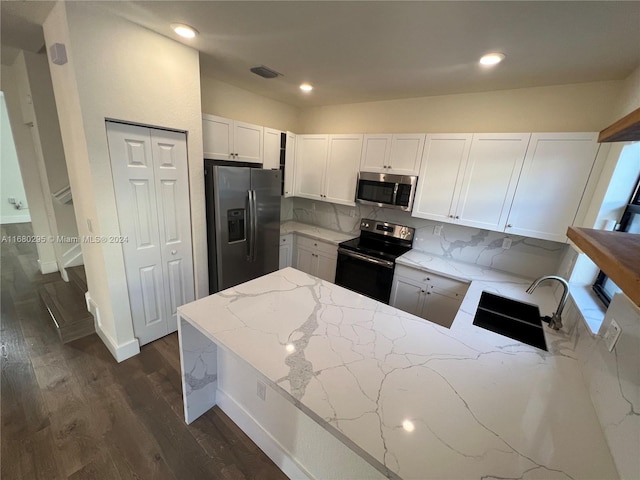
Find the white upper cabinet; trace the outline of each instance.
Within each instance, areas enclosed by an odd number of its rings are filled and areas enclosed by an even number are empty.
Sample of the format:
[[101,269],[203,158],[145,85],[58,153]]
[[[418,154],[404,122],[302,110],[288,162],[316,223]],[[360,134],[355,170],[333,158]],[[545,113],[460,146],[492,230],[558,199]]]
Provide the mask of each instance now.
[[278,169],[280,166],[281,138],[281,131],[265,127],[264,128],[264,140],[263,169]]
[[400,134],[388,135],[383,134],[379,135],[365,135],[360,163],[360,171],[386,173],[405,175],[417,175],[420,167],[420,162],[425,140],[425,134]]
[[363,135],[298,135],[296,139],[295,184],[295,196],[348,205],[355,206],[355,192],[358,168],[362,145]]
[[359,159],[361,154],[363,139],[363,135],[331,135],[329,139],[329,152],[327,162],[327,167],[325,177],[325,185],[324,200],[333,203],[349,205],[354,207]]
[[469,155],[464,172],[460,193],[454,215],[455,222],[463,225],[485,229],[503,231],[506,225],[510,207],[525,156],[530,135],[526,134],[474,134]]
[[263,163],[263,139],[264,129],[260,126],[216,116],[203,114],[203,146],[205,158],[233,161],[259,163]]
[[290,197],[294,196],[295,170],[296,134],[290,132],[286,132],[285,159],[284,184],[284,197]]
[[427,136],[423,154],[412,215],[416,217],[446,222],[452,222],[462,181],[463,175],[471,144],[472,134],[434,134]]
[[514,234],[555,241],[565,242],[567,228],[573,224],[598,151],[597,133],[534,133],[531,138],[505,231]]
[[416,198],[412,215],[418,217],[492,230],[503,231],[506,225],[509,210],[527,148],[530,134],[441,134],[428,136],[424,151]]
[[329,144],[329,135],[298,135],[296,141],[296,158],[295,181],[295,196],[319,200],[322,200],[324,192],[323,187],[324,175],[326,168]]

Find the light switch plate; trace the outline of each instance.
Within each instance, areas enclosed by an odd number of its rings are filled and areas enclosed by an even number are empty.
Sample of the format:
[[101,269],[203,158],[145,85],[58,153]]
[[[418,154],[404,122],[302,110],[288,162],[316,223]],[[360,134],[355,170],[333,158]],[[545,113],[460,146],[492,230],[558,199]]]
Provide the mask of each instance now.
[[505,249],[510,249],[512,244],[512,239],[507,237],[503,239],[502,248]]
[[442,232],[443,226],[441,225],[438,225],[434,226],[433,234],[437,236],[440,236]]
[[614,318],[612,321],[604,337],[605,343],[609,351],[612,351],[621,333],[621,328]]

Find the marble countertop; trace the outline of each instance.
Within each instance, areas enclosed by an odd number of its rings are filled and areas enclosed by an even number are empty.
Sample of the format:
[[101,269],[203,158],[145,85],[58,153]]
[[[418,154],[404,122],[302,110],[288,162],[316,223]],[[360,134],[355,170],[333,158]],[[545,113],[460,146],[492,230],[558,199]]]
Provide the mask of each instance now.
[[[410,479],[479,478],[556,479],[617,479],[617,474],[574,355],[572,342],[561,333],[548,334],[549,353],[471,325],[482,289],[540,304],[541,312],[556,305],[550,288],[538,288],[532,297],[523,292],[530,280],[478,267],[451,264],[446,268],[460,279],[471,280],[470,288],[450,330],[288,267],[181,307],[180,313],[218,345],[248,362],[280,393],[388,477]],[[431,267],[447,260],[422,254],[407,254],[398,263],[445,272]]]
[[299,234],[314,239],[337,245],[342,242],[356,237],[357,235],[340,232],[316,226],[293,221],[287,221],[281,225],[281,235],[292,233]]

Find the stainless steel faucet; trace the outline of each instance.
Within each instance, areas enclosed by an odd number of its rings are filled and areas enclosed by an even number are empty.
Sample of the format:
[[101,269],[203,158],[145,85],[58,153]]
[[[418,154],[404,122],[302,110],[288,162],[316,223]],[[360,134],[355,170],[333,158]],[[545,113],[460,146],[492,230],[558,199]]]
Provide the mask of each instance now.
[[560,276],[548,275],[549,276],[544,276],[537,279],[527,288],[526,292],[531,295],[540,283],[546,280],[555,280],[563,284],[564,292],[556,311],[549,320],[549,325],[551,329],[558,330],[562,328],[562,320],[561,315],[567,300],[569,292],[569,286],[566,280]]

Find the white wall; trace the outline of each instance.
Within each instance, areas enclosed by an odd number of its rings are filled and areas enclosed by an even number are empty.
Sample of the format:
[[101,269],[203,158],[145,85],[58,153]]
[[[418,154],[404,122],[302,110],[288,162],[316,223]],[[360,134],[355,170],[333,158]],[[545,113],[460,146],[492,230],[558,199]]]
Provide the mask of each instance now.
[[202,97],[202,112],[234,119],[280,130],[297,132],[298,126],[299,109],[287,104],[267,98],[203,75],[201,79]]
[[29,102],[21,101],[23,117],[29,120],[35,156],[31,168],[38,170],[44,207],[50,231],[55,240],[52,241],[58,268],[62,273],[65,265],[65,257],[70,251],[72,257],[79,248],[77,244],[59,241],[59,236],[77,238],[76,220],[72,204],[61,204],[52,197],[52,193],[56,192],[69,183],[50,74],[46,55],[20,51],[15,61],[18,85],[21,99],[31,98]]
[[[67,49],[68,63],[62,66],[50,64],[63,141],[76,208],[80,235],[120,235],[104,119],[113,119],[151,126],[158,126],[187,132],[189,165],[189,176],[196,297],[208,294],[204,192],[199,60],[197,51],[105,12],[99,3],[70,2],[57,4],[43,25],[47,48],[54,43],[63,43]],[[121,246],[116,244],[82,244],[90,296],[99,312],[98,332],[119,361],[136,352],[137,341],[134,335]]]
[[[17,154],[5,101],[4,93],[0,91],[0,104],[1,111],[0,126],[0,224],[30,222],[31,218],[29,213],[26,195],[23,184]],[[23,209],[16,209],[14,205],[8,202],[8,197],[14,197],[16,202],[23,205]]]
[[622,82],[618,81],[600,82],[546,87],[528,88],[480,93],[449,95],[309,108],[301,111],[299,133],[397,133],[424,132],[428,133],[479,132],[526,132],[599,131],[608,125],[613,103],[618,99]]
[[[25,123],[21,106],[21,99],[18,79],[24,76],[23,69],[24,65],[17,62],[10,66],[3,65],[1,71],[2,89],[4,93],[17,154],[30,213],[33,231],[35,236],[49,238],[52,234],[47,217],[40,173],[36,165],[37,157],[32,135],[31,126]],[[57,271],[58,267],[52,242],[36,242],[39,267],[42,273],[51,273]]]

